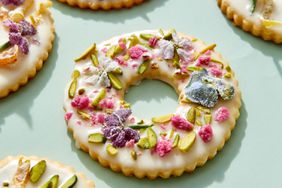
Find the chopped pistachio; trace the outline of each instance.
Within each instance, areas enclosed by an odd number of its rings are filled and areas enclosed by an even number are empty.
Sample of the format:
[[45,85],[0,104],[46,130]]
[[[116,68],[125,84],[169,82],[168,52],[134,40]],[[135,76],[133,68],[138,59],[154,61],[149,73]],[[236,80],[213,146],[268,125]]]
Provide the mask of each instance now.
[[203,106],[198,106],[197,109],[199,109],[199,110],[204,112],[205,113],[210,114],[211,112],[212,111],[208,108],[202,107]]
[[197,119],[195,123],[197,124],[195,125],[202,126],[203,125],[201,121]]
[[144,129],[154,126],[152,125],[144,125],[141,124],[137,125],[129,125],[129,128],[136,129]]
[[100,133],[92,133],[94,134],[90,134],[88,137],[88,142],[91,143],[105,143],[106,141],[106,139],[104,135]]
[[183,152],[187,152],[191,147],[195,141],[196,139],[196,133],[193,131],[190,132],[184,135],[179,139],[178,146],[179,150]]
[[147,129],[147,135],[150,147],[151,148],[155,147],[157,143],[157,136],[154,130],[150,127]]
[[81,118],[86,120],[90,119],[90,115],[87,113],[83,111],[79,110],[77,110],[77,112],[80,116]]
[[177,133],[176,136],[174,138],[172,146],[174,148],[178,145],[180,137],[179,133],[178,135]]
[[95,43],[91,45],[82,55],[75,59],[75,62],[77,62],[86,58],[91,54],[95,52],[96,48],[96,44]]
[[5,181],[6,182],[3,182],[2,186],[5,187],[9,187],[10,183],[9,185],[9,182]]
[[94,52],[90,57],[91,57],[91,60],[94,66],[97,67],[99,66],[99,61],[97,56]]
[[159,29],[159,33],[163,36],[165,35],[163,30],[161,29]]
[[166,34],[165,34],[163,38],[166,40],[172,40],[172,35],[175,31],[176,30],[172,29]]
[[75,175],[74,175],[66,181],[61,187],[62,188],[70,188],[74,187],[78,180],[77,176]]
[[155,36],[151,34],[140,34],[140,38],[141,38],[148,41],[149,40]]
[[141,121],[137,122],[137,124],[144,124],[144,120],[139,120]]
[[44,184],[39,188],[57,188],[58,186],[59,179],[59,175],[55,175],[53,176],[52,176],[50,180],[49,180]]
[[146,61],[144,62],[139,66],[138,70],[138,74],[143,74],[149,67],[150,61]]
[[257,0],[252,0],[251,10],[250,8],[251,13],[255,13],[254,12],[256,8]]
[[200,110],[198,109],[196,109],[196,117],[201,117],[201,115],[202,115]]
[[173,129],[171,129],[169,136],[169,138],[172,138],[174,136],[175,130]]
[[5,43],[1,45],[0,46],[0,54],[2,52],[11,46],[11,43],[9,41]]
[[77,86],[78,82],[77,84],[77,79],[73,79],[72,84],[71,82],[68,92],[69,99],[70,97],[71,99],[74,98],[76,92]]
[[220,65],[221,65],[221,69],[222,68],[224,67],[224,63],[219,60],[212,58],[211,57],[211,61]]
[[232,72],[231,68],[228,64],[225,68],[226,71],[230,73]]
[[46,161],[44,160],[40,160],[42,161],[39,161],[36,165],[31,168],[30,173],[30,180],[33,184],[34,183],[38,182],[40,178],[41,178],[44,173],[46,169]]
[[137,160],[137,155],[136,151],[132,150],[131,152],[131,156],[133,160]]
[[129,48],[130,48],[140,43],[140,42],[137,36],[135,35],[131,35],[128,39],[130,43],[129,44]]
[[138,141],[137,146],[141,148],[142,149],[149,149],[150,147],[149,139],[147,137],[143,137],[145,138],[142,138]]
[[93,106],[98,106],[99,102],[103,99],[105,98],[106,94],[106,89],[105,88],[101,88],[101,89],[93,100],[91,104]]
[[110,81],[112,85],[115,89],[120,90],[122,89],[122,84],[118,77],[116,76],[112,73],[107,73]]
[[204,118],[205,124],[210,124],[212,120],[212,115],[211,114],[208,114],[204,115]]
[[224,77],[227,78],[231,78],[232,76],[232,74],[231,73],[228,73],[224,74]]
[[110,72],[114,74],[122,75],[123,72],[121,68],[119,67],[116,68],[112,71]]
[[174,49],[173,65],[174,67],[179,68],[180,68],[180,59],[176,49]]
[[108,146],[107,144],[106,150],[109,155],[113,156],[117,155],[118,151],[117,148],[116,148],[110,144]]
[[188,69],[187,70],[192,72],[195,71],[200,71],[204,69],[202,67],[190,66],[186,68]]
[[171,119],[173,116],[173,114],[169,114],[167,115],[166,115],[158,117],[154,117],[152,118],[152,122],[161,124],[168,123]]
[[126,61],[130,59],[130,56],[131,55],[127,54],[123,56],[124,61]]
[[73,74],[72,72],[72,77],[73,79],[77,79],[80,75],[80,72],[78,70],[74,70]]
[[193,124],[195,123],[196,115],[196,111],[195,107],[191,107],[187,113],[186,117],[189,122]]
[[196,60],[203,54],[209,50],[213,50],[216,46],[216,44],[211,44],[213,45],[210,45],[201,50],[195,57],[194,60]]

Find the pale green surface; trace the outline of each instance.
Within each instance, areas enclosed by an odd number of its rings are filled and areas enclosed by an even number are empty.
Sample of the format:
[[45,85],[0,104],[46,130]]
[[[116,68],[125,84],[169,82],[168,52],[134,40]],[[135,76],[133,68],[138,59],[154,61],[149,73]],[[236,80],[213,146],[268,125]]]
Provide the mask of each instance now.
[[[71,165],[94,180],[97,186],[105,188],[112,187],[120,188],[125,187],[132,187],[136,188],[147,187],[161,188],[184,187],[202,188],[251,187],[261,188],[270,187],[281,187],[282,161],[282,116],[282,47],[254,37],[233,26],[221,13],[217,6],[215,1],[205,0],[153,0],[130,10],[105,12],[101,11],[97,12],[75,9],[54,1],[53,13],[56,23],[57,35],[53,52],[40,73],[25,87],[0,102],[0,157],[20,154],[45,156]],[[219,154],[203,167],[198,169],[192,174],[185,174],[181,177],[162,180],[151,181],[125,177],[102,167],[96,162],[92,161],[88,155],[76,149],[71,137],[67,132],[63,117],[64,113],[62,107],[64,89],[74,66],[72,60],[94,41],[100,42],[112,36],[137,30],[160,28],[174,28],[179,31],[193,35],[209,43],[218,43],[218,49],[230,62],[236,73],[243,95],[243,104],[240,118],[230,140]],[[176,95],[172,89],[156,82],[149,82],[131,90],[127,98],[132,102],[137,102],[133,109],[139,114],[146,116],[173,111],[176,104]],[[152,112],[151,109],[158,109],[156,106],[163,101],[167,101],[161,107],[159,112]],[[143,107],[146,103],[151,103],[154,105]],[[137,99],[144,100],[141,104]],[[159,94],[162,99],[157,99]],[[164,95],[168,91],[168,96]]]

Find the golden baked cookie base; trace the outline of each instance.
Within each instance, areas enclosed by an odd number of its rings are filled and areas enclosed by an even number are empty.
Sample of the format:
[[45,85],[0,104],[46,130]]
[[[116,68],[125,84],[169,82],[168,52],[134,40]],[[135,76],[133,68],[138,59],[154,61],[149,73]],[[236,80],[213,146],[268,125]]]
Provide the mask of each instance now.
[[58,1],[69,4],[71,6],[77,7],[85,9],[89,8],[93,10],[99,10],[97,9],[107,10],[114,9],[129,8],[134,7],[132,6],[140,4],[145,1],[143,0],[121,0],[117,2],[107,2],[109,1],[101,2],[80,2],[80,0],[58,0]]
[[281,44],[282,42],[282,34],[280,34],[261,25],[259,25],[247,20],[241,15],[236,12],[233,8],[229,6],[230,5],[222,0],[217,0],[218,4],[218,5],[222,11],[227,17],[228,19],[232,20],[235,25],[242,28],[243,30],[252,34],[255,36],[260,37],[265,40],[268,41],[273,41],[274,43]]
[[[68,129],[73,135],[74,139],[82,151],[89,153],[93,159],[98,161],[102,166],[107,167],[111,169],[116,172],[122,172],[126,176],[134,176],[140,179],[146,178],[151,179],[155,179],[159,177],[165,179],[169,178],[172,176],[181,176],[185,172],[193,172],[196,167],[203,166],[206,162],[214,157],[223,147],[225,143],[231,136],[231,132],[234,128],[236,124],[236,120],[239,118],[240,114],[239,110],[241,106],[241,93],[238,82],[235,78],[234,72],[232,72],[232,76],[234,80],[234,87],[236,92],[235,96],[232,100],[232,105],[235,110],[230,112],[230,117],[228,121],[230,125],[230,130],[226,133],[222,142],[218,146],[211,149],[208,156],[204,156],[199,158],[195,163],[189,164],[180,168],[173,169],[161,171],[143,171],[136,168],[129,168],[122,165],[109,160],[106,160],[97,153],[90,150],[88,146],[82,143],[79,138],[73,130],[68,125]],[[148,74],[145,73],[142,77],[135,77],[130,80],[130,84],[129,82],[125,84],[127,86],[119,93],[124,93],[129,85],[136,83],[141,80],[145,77],[151,79],[157,79],[165,82],[171,85],[177,92],[179,95],[179,90],[173,82],[174,78],[168,76],[165,72],[161,72],[158,70],[158,74],[154,74],[154,71]],[[184,34],[178,33],[182,36],[191,38]],[[223,57],[217,53],[221,58]]]
[[49,17],[51,21],[52,26],[51,27],[51,35],[49,39],[48,38],[49,43],[44,51],[44,52],[41,53],[41,57],[40,55],[37,60],[34,64],[34,67],[25,74],[16,84],[9,86],[5,89],[1,91],[0,92],[0,98],[3,98],[7,96],[11,93],[16,91],[22,86],[26,85],[29,80],[32,79],[43,66],[44,61],[47,60],[48,57],[53,45],[53,43],[55,36],[54,21],[52,17],[50,12],[48,10]]
[[18,160],[21,158],[32,160],[40,161],[41,160],[46,160],[48,164],[49,163],[52,163],[54,165],[59,169],[65,169],[69,172],[77,175],[78,179],[84,182],[87,186],[87,188],[95,188],[95,186],[93,182],[91,180],[87,179],[85,175],[84,174],[75,172],[75,169],[73,167],[69,166],[59,163],[59,162],[44,158],[33,156],[28,157],[20,155],[21,156],[9,156],[0,161],[0,169],[11,162],[11,161]]

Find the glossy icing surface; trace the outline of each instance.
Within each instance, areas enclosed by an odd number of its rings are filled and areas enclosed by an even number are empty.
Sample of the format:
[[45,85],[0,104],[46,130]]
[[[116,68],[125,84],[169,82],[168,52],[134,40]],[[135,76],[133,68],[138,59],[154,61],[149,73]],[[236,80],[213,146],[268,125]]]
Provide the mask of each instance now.
[[[235,119],[239,116],[240,98],[240,92],[237,86],[237,82],[233,77],[226,79],[221,76],[227,83],[232,84],[235,88],[235,94],[233,99],[225,101],[221,100],[211,109],[211,114],[214,118],[216,110],[223,106],[229,110],[230,118],[222,123],[213,120],[211,124],[214,136],[210,142],[206,143],[200,138],[199,133],[201,126],[195,125],[193,130],[196,134],[196,140],[187,153],[180,151],[176,148],[161,158],[153,149],[149,150],[140,149],[138,146],[117,148],[118,154],[114,156],[108,154],[106,147],[109,141],[104,144],[92,144],[88,142],[88,135],[95,133],[101,133],[102,124],[91,124],[91,121],[83,119],[72,105],[72,100],[68,95],[70,84],[66,87],[64,107],[67,114],[71,114],[71,117],[67,118],[68,128],[73,131],[74,136],[78,146],[84,148],[88,148],[90,153],[94,153],[112,164],[118,164],[124,168],[129,168],[138,170],[144,172],[157,172],[194,166],[200,161],[205,161],[209,156],[213,156],[219,148],[223,146],[235,124]],[[157,79],[162,80],[172,85],[181,97],[184,93],[184,89],[189,81],[187,77],[183,79],[176,79],[175,75],[178,70],[162,58],[157,58],[163,53],[159,46],[155,48],[151,48],[145,47],[147,56],[153,57],[152,63],[159,68],[155,71],[151,70],[141,75],[138,72],[138,67],[144,62],[139,59],[130,59],[127,66],[121,66],[117,61],[110,58],[105,55],[111,46],[118,43],[123,39],[127,39],[134,34],[138,36],[141,34],[151,34],[161,38],[161,34],[157,31],[142,31],[128,34],[111,39],[102,43],[97,46],[98,58],[100,63],[99,67],[107,71],[111,71],[114,67],[119,66],[122,70],[122,74],[119,78],[123,86],[122,90],[108,89],[106,96],[114,100],[114,104],[113,111],[123,108],[121,100],[123,100],[124,93],[130,85],[137,84],[144,78]],[[97,91],[101,90],[101,85],[97,76],[99,71],[87,57],[86,60],[82,60],[76,63],[75,69],[81,73],[78,82],[77,89],[81,88],[85,89],[84,95],[88,96],[91,100],[97,95]],[[162,138],[169,139],[169,134],[173,128],[181,137],[187,133],[182,130],[176,130],[171,123],[165,123],[165,127],[160,124],[155,124],[152,128],[160,140],[159,134],[168,133]],[[191,37],[179,34],[178,37],[182,38],[183,36],[191,42],[193,47],[189,55],[198,54],[208,46],[199,40],[195,40]],[[178,115],[184,118],[193,105],[185,103],[180,103],[174,115]],[[210,49],[209,53],[212,58],[222,62],[224,67],[227,66],[224,59],[217,53]],[[141,119],[132,115],[124,122],[124,126],[135,124]],[[132,150],[136,151],[138,155],[137,160],[133,159],[131,155]],[[188,66],[195,66],[197,61],[189,60]],[[143,121],[146,124],[152,124],[152,121],[147,119]],[[140,132],[141,139],[146,136],[146,132]]]
[[[263,18],[262,16],[263,6],[263,0],[258,0],[257,3],[256,9],[253,14],[251,13],[252,1],[250,0],[223,0],[223,2],[225,2],[233,8],[237,13],[241,15],[248,20],[260,25]],[[270,15],[269,19],[271,20],[275,20],[281,22],[282,22],[282,0],[272,0],[273,2],[273,9],[271,14]],[[280,26],[278,27],[271,27],[268,29],[274,30],[281,34],[282,34],[282,27]]]
[[[26,185],[26,188],[37,188],[41,186],[48,181],[51,177],[55,175],[59,175],[59,182],[58,186],[60,187],[61,186],[74,175],[77,175],[78,179],[77,182],[74,187],[79,188],[83,188],[90,187],[88,182],[84,179],[83,179],[81,175],[76,173],[71,167],[68,167],[60,164],[49,160],[45,160],[47,161],[46,166],[46,170],[37,183],[31,183],[29,180]],[[0,162],[0,185],[2,186],[3,182],[11,182],[12,179],[15,174],[16,171],[18,166],[19,158],[14,158],[14,159],[6,161],[6,162],[2,164]],[[38,163],[41,159],[32,157],[30,158],[24,158],[24,160],[29,159],[30,161],[30,168],[31,168]]]
[[[34,37],[34,39],[39,42],[30,42],[29,47],[29,54],[26,55],[21,53],[18,54],[17,62],[5,67],[0,67],[0,91],[8,89],[16,85],[31,72],[36,70],[36,65],[42,56],[47,53],[46,51],[51,42],[50,40],[53,33],[52,25],[53,25],[52,19],[48,10],[44,13],[40,15],[36,16],[38,10],[41,3],[46,3],[46,0],[37,0],[32,3],[29,3],[29,6],[22,11],[26,20],[31,23],[30,17],[31,15],[38,19],[39,19],[39,23],[37,27],[37,33]],[[1,20],[0,27],[0,44],[3,44],[9,40],[8,35],[8,31],[3,24],[3,20]],[[14,11],[21,11],[22,6],[18,6]],[[1,11],[6,10],[2,6]]]

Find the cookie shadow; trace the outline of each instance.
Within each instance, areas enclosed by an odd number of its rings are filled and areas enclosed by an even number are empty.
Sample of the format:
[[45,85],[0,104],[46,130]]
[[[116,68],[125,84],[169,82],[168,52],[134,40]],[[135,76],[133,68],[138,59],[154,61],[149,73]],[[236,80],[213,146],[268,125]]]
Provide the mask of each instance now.
[[[72,138],[72,150],[76,152],[78,158],[84,166],[98,178],[110,187],[115,188],[124,188],[125,186],[124,182],[126,182],[126,187],[145,188],[151,187],[160,188],[166,187],[167,188],[175,188],[176,182],[178,187],[188,187],[186,186],[197,188],[203,188],[207,187],[215,182],[220,182],[224,181],[225,173],[228,169],[232,163],[232,162],[240,152],[241,145],[244,138],[247,124],[247,119],[248,115],[244,103],[243,103],[240,111],[241,115],[237,122],[236,128],[233,130],[232,135],[230,140],[225,143],[225,147],[215,157],[215,158],[208,162],[202,167],[197,168],[192,174],[185,173],[179,177],[173,177],[169,179],[165,180],[159,178],[155,180],[140,180],[134,177],[127,177],[119,173],[114,172],[107,168],[102,167],[98,162],[92,160],[87,153],[81,151],[76,148],[74,140]],[[73,135],[69,134],[70,138]]]
[[70,16],[74,18],[79,18],[85,20],[92,20],[98,22],[120,23],[124,23],[127,20],[134,19],[140,17],[149,22],[151,21],[147,15],[151,12],[155,11],[157,8],[161,8],[168,0],[148,0],[141,4],[128,9],[124,8],[125,9],[115,10],[106,11],[102,10],[96,10],[96,11],[89,9],[81,9],[77,7],[73,7],[63,3],[57,1],[53,1],[53,9],[55,9],[61,13],[65,15]]
[[58,58],[58,52],[57,54],[58,49],[59,37],[55,34],[55,39],[53,43],[53,47],[49,54],[49,58],[45,61],[41,70],[37,72],[36,76],[30,80],[28,82],[25,86],[20,87],[17,91],[2,99],[0,99],[0,132],[1,130],[1,126],[5,125],[5,119],[12,115],[16,115],[21,117],[32,130],[33,124],[32,116],[30,110],[33,105],[35,100],[40,94],[52,76],[54,70],[56,65],[55,63]]
[[234,25],[231,21],[226,18],[225,18],[227,23],[236,35],[240,37],[240,39],[250,44],[254,49],[258,50],[266,56],[272,59],[273,63],[275,66],[278,72],[280,77],[282,78],[282,44],[276,44],[270,41],[266,41],[259,37],[254,36],[251,34],[244,31],[240,28]]

